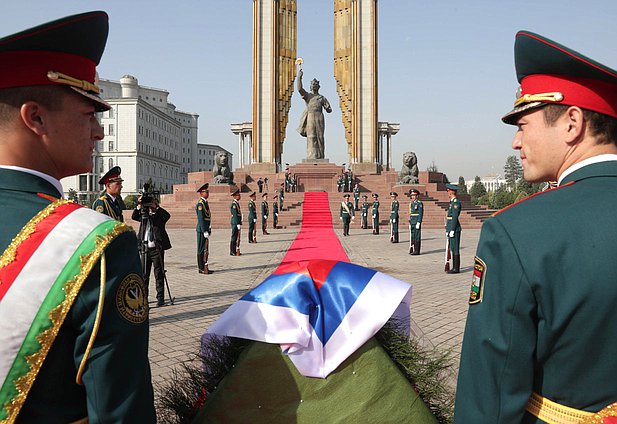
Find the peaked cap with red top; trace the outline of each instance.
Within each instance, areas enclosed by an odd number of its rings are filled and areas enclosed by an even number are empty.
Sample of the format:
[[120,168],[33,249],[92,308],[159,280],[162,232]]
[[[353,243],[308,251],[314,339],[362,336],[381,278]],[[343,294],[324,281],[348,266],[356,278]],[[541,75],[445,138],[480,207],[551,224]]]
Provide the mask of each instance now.
[[100,89],[96,84],[96,67],[99,63],[104,50],[108,34],[108,15],[100,10],[70,16],[40,25],[0,39],[0,89],[6,88],[45,85],[65,85],[91,100],[99,111],[109,110],[111,106],[99,97]]
[[517,78],[521,85],[512,111],[508,112],[502,119],[503,123],[515,125],[520,114],[525,111],[548,104],[560,104],[578,107],[617,118],[617,71],[599,63],[571,49],[532,32],[521,31],[517,33],[514,49]]

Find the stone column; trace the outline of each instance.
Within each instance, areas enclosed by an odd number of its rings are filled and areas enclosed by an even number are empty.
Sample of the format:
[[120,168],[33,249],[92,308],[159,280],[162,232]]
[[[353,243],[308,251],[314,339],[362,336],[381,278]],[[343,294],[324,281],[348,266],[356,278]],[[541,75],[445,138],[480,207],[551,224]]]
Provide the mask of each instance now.
[[243,168],[244,165],[243,160],[244,147],[243,144],[243,133],[241,132],[238,134],[239,138],[239,146],[238,150],[239,156],[238,160],[239,162],[239,168]]

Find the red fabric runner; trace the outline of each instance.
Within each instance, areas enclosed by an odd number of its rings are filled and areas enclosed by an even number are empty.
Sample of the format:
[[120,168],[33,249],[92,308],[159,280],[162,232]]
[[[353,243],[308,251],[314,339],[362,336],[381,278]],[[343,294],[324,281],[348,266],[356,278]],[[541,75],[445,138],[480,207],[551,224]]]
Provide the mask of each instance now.
[[327,192],[306,192],[304,196],[304,202],[302,210],[302,224],[301,229],[275,273],[285,273],[290,265],[296,262],[318,259],[325,259],[334,262],[338,261],[349,262],[349,259],[333,230],[332,221]]

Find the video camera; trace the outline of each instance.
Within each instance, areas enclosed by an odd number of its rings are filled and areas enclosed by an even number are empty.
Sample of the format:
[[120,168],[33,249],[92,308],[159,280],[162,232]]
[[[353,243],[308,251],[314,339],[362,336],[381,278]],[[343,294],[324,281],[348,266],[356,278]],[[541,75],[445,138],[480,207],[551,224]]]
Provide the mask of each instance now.
[[157,200],[157,196],[159,192],[153,190],[151,184],[145,182],[142,190],[140,190],[141,199],[139,202],[141,206],[141,213],[143,218],[149,216],[151,206],[154,200]]

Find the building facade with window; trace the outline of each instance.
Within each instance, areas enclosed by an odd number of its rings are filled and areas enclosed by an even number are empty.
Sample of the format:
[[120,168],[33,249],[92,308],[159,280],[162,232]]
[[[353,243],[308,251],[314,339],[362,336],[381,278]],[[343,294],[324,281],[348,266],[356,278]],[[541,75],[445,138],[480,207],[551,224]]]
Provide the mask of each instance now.
[[138,193],[146,182],[152,183],[155,189],[163,193],[170,193],[174,184],[186,183],[189,172],[207,169],[201,162],[209,160],[199,154],[200,150],[215,151],[225,150],[218,146],[208,145],[207,149],[198,147],[198,114],[180,111],[168,100],[169,92],[162,89],[140,86],[136,77],[126,75],[117,81],[103,79],[99,81],[102,96],[113,108],[100,114],[100,121],[104,130],[105,138],[97,143],[93,157],[93,169],[92,173],[69,177],[62,180],[63,187],[67,194],[70,189],[76,190],[80,201],[88,202],[103,189],[98,183],[99,177],[116,165],[122,167],[123,187],[123,196]]

